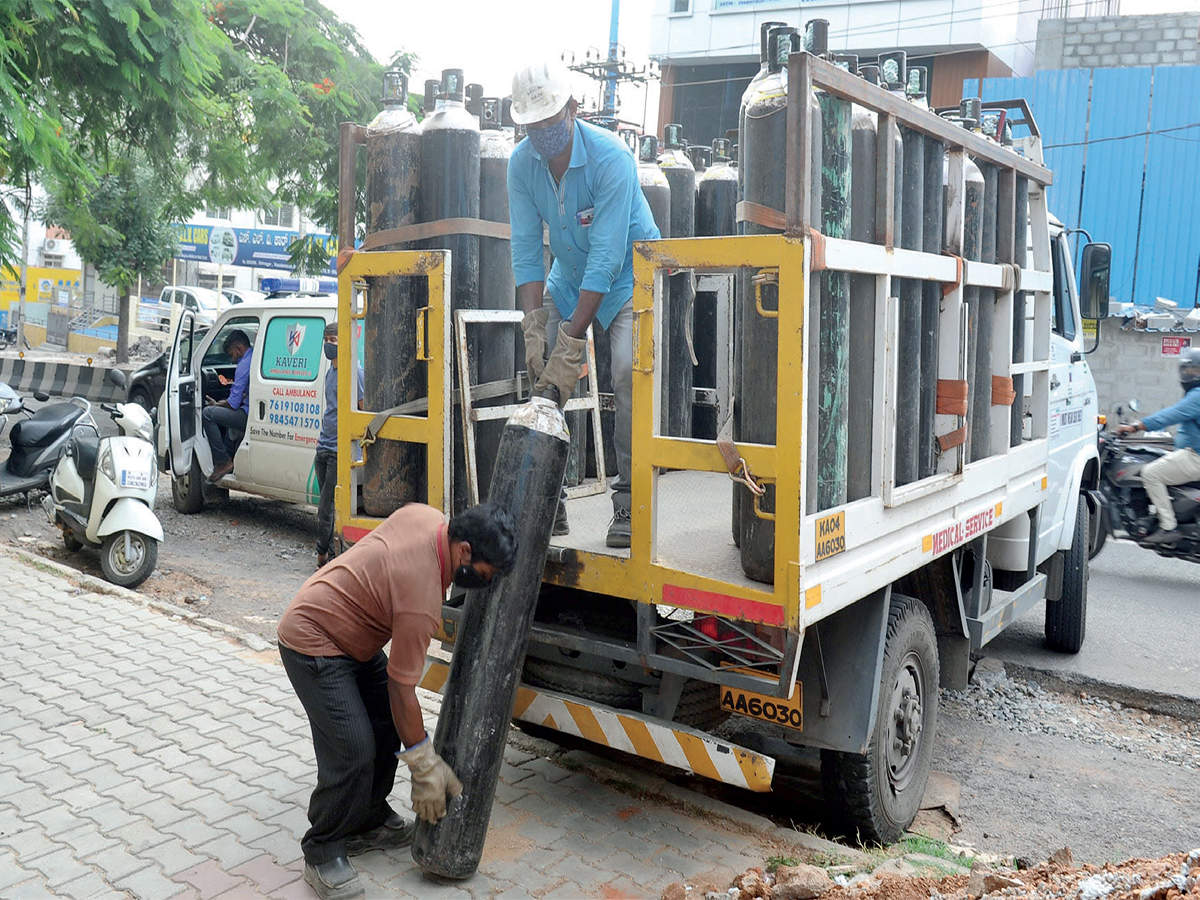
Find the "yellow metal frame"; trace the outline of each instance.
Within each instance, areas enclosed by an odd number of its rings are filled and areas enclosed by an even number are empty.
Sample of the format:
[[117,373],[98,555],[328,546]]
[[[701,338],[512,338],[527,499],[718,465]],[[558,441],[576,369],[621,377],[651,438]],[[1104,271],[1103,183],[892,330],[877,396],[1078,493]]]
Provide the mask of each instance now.
[[[443,510],[449,507],[449,440],[451,361],[452,357],[446,301],[449,295],[450,253],[444,250],[419,251],[371,251],[355,253],[338,276],[338,304],[339,346],[353,348],[353,322],[366,319],[367,305],[356,311],[354,307],[354,282],[373,277],[399,276],[424,277],[428,283],[427,306],[417,310],[417,340],[414,348],[394,347],[396,353],[411,352],[426,362],[428,407],[424,414],[389,416],[376,438],[422,444],[427,447],[427,503]],[[347,448],[362,437],[376,413],[359,410],[352,396],[355,365],[339,366],[338,389],[338,447]],[[341,535],[348,528],[368,532],[383,520],[352,514],[354,504],[352,470],[358,467],[351,452],[338,452],[338,481],[335,493],[336,531]],[[345,357],[359,363],[353,352]],[[372,450],[363,448],[364,460]]]
[[[631,554],[625,566],[608,567],[607,575],[629,580],[624,584],[607,584],[606,592],[630,596],[645,602],[662,603],[665,586],[743,600],[737,618],[796,628],[800,626],[799,543],[804,462],[805,239],[773,235],[710,238],[689,238],[637,243],[634,252]],[[659,341],[655,312],[663,270],[724,271],[741,268],[777,270],[779,309],[768,311],[778,324],[778,355],[776,445],[738,444],[738,449],[756,478],[774,483],[776,491],[774,585],[754,589],[658,564],[656,547],[656,480],[659,469],[728,472],[716,442],[661,436],[655,354]],[[714,612],[701,595],[693,602],[680,602],[676,591],[670,604]],[[591,567],[595,555],[589,555],[584,569]]]

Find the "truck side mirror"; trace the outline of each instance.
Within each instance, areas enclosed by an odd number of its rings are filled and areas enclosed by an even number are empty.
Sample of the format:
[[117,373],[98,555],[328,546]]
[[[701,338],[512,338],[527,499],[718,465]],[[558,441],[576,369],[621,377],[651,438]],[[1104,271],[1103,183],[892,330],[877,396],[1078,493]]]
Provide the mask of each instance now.
[[1080,282],[1081,312],[1084,319],[1100,319],[1108,316],[1111,260],[1112,251],[1110,244],[1093,242],[1085,245],[1083,249]]

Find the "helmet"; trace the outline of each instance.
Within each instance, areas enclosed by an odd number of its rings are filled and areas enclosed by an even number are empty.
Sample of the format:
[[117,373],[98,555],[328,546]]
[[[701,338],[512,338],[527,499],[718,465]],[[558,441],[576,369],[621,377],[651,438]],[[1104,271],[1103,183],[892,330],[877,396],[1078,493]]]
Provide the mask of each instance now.
[[1183,349],[1180,354],[1179,369],[1181,385],[1186,392],[1200,385],[1200,347],[1189,347]]
[[513,77],[511,113],[513,121],[519,125],[528,125],[552,117],[565,106],[572,96],[567,70],[560,63],[548,62],[530,65],[518,71]]

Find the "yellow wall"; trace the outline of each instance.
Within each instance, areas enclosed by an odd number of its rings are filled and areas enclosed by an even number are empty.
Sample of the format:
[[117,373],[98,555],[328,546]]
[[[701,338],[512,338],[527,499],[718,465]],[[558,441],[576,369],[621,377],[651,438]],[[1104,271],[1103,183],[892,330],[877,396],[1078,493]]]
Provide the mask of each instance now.
[[68,337],[67,351],[95,356],[101,348],[115,348],[115,342],[101,338],[81,334],[71,333]]
[[[79,293],[81,274],[80,270],[36,267],[31,266],[26,269],[26,300],[33,302],[56,302],[58,288],[70,288],[73,297]],[[5,267],[0,273],[0,310],[6,310],[19,303],[19,273]],[[45,281],[49,281],[49,290],[46,289]]]

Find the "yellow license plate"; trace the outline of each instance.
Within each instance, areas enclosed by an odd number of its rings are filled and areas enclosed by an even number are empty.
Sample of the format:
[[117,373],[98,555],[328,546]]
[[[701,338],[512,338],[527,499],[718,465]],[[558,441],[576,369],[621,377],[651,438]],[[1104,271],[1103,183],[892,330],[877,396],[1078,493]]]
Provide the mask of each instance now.
[[778,698],[725,686],[721,687],[721,708],[735,714],[755,718],[798,730],[803,729],[802,694],[802,684],[797,681],[791,697],[786,699]]

